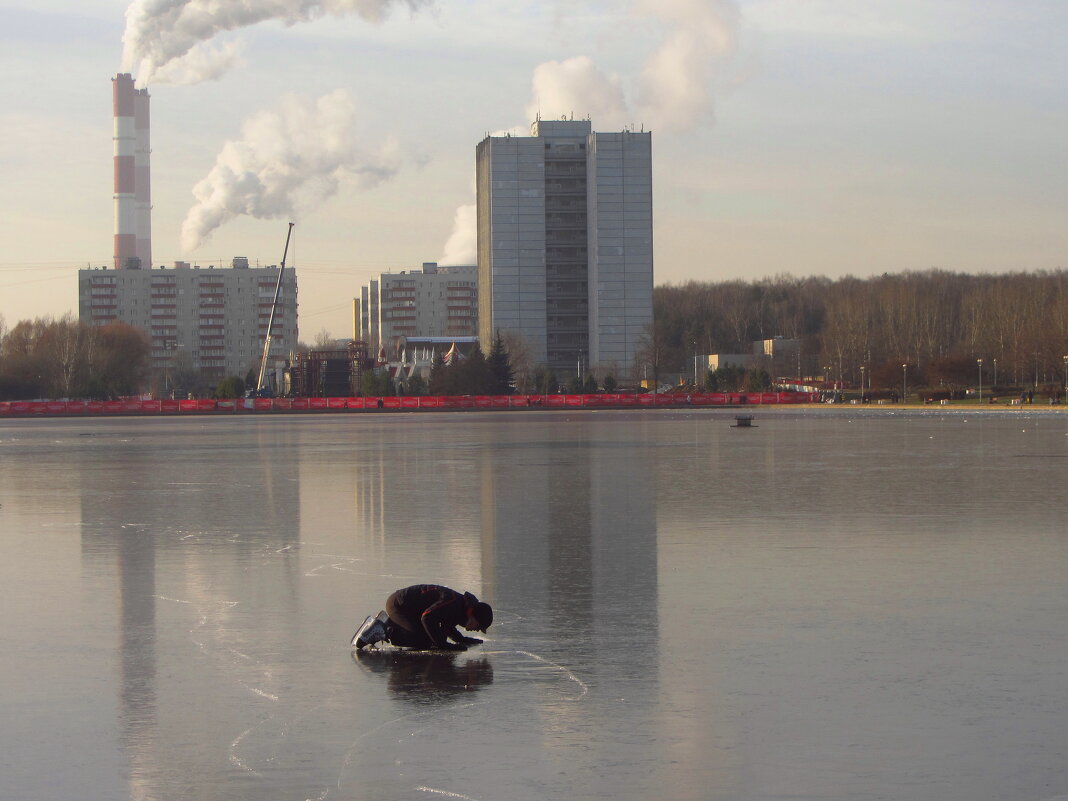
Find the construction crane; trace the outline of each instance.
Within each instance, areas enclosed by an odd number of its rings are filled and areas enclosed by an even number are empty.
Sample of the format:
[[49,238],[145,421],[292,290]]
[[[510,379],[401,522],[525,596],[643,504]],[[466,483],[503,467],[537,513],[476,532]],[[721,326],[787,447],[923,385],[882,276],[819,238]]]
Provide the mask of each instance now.
[[264,390],[268,388],[266,382],[266,373],[272,337],[272,332],[275,315],[277,310],[291,234],[294,224],[290,221],[286,239],[285,247],[277,279],[272,306],[264,343],[256,389],[256,394],[264,397]]

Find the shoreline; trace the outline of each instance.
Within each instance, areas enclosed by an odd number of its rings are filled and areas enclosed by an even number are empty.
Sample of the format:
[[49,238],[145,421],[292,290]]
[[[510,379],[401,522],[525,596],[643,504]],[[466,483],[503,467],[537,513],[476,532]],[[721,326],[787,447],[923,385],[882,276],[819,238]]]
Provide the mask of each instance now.
[[1068,412],[1068,405],[1012,404],[858,404],[848,403],[833,404],[814,402],[701,404],[673,403],[659,403],[655,405],[601,405],[534,404],[510,406],[476,405],[422,407],[397,404],[361,408],[341,407],[318,407],[259,409],[237,407],[232,401],[224,405],[182,410],[136,409],[129,406],[98,410],[69,411],[56,409],[0,410],[0,420],[52,420],[128,418],[191,419],[222,418],[264,418],[302,416],[354,416],[392,414],[467,412],[635,412],[681,411],[745,413],[850,413],[860,415],[892,414],[898,412],[922,412],[932,414],[1017,413],[1063,414]]
[[1068,411],[1068,406],[1061,404],[1056,405],[1042,404],[1009,404],[1001,403],[991,404],[967,403],[942,405],[914,403],[902,404],[829,404],[815,403],[813,404],[798,404],[797,408],[813,409],[818,408],[826,408],[831,410],[888,411],[892,410],[909,411],[968,412],[985,411],[1018,413],[1026,411],[1030,412],[1061,413]]

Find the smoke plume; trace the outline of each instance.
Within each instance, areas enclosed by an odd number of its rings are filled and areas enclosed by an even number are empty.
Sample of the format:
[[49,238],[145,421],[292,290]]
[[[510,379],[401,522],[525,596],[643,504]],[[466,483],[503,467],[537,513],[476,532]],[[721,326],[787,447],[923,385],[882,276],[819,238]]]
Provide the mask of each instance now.
[[711,118],[713,69],[718,61],[732,54],[735,48],[739,16],[737,6],[729,0],[642,0],[643,12],[676,25],[674,29],[646,63],[641,77],[638,104],[641,117],[660,129],[687,130],[693,127],[703,118]]
[[540,115],[550,118],[577,112],[584,117],[588,115],[602,129],[614,129],[623,126],[628,120],[627,108],[622,88],[622,82],[618,75],[605,75],[588,56],[579,56],[562,61],[553,61],[544,63],[535,68],[532,79],[534,98],[526,109],[528,118],[533,119]]
[[453,265],[468,265],[475,264],[477,260],[476,229],[476,204],[458,206],[455,214],[453,231],[444,247],[444,251],[438,262],[444,266]]
[[634,0],[633,13],[639,17],[653,19],[670,26],[665,39],[646,60],[641,74],[636,80],[632,100],[628,102],[622,79],[617,74],[606,74],[587,56],[543,63],[535,69],[532,80],[533,99],[527,108],[528,118],[533,119],[538,115],[548,119],[572,115],[589,116],[601,130],[621,127],[638,116],[645,125],[659,130],[680,131],[690,130],[704,119],[711,119],[714,66],[734,52],[739,21],[738,8],[733,0]]
[[261,111],[243,123],[241,140],[226,141],[210,173],[193,187],[195,202],[182,225],[181,242],[184,252],[196,249],[221,225],[241,214],[263,219],[290,218],[334,195],[343,181],[367,189],[393,177],[400,167],[395,147],[386,146],[376,153],[363,152],[355,142],[356,107],[348,92],[339,90],[313,101],[288,94],[277,110]]
[[269,20],[277,20],[289,25],[305,22],[327,16],[356,15],[371,23],[382,22],[394,6],[403,5],[414,11],[434,0],[254,0],[133,0],[126,12],[126,26],[123,38],[123,69],[138,75],[140,84],[167,82],[193,83],[217,77],[235,63],[236,53],[233,43],[211,48],[207,43],[218,35]]

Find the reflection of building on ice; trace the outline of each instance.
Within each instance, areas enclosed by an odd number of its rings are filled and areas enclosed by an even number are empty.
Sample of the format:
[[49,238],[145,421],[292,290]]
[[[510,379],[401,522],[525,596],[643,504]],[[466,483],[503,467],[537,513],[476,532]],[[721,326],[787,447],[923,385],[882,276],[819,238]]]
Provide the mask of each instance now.
[[592,416],[567,423],[567,438],[549,436],[522,447],[485,448],[482,465],[483,479],[482,515],[484,584],[487,598],[501,609],[523,610],[524,616],[542,615],[557,622],[553,628],[569,642],[569,649],[594,650],[609,646],[617,633],[638,628],[655,632],[657,612],[656,498],[653,481],[630,454],[613,444],[619,423],[599,423]]
[[575,634],[608,626],[656,628],[657,567],[654,482],[634,462],[634,456],[610,444],[611,430],[618,431],[618,423],[598,423],[591,418],[568,423],[567,442],[547,438],[520,449],[512,446],[505,449],[485,448],[482,462],[483,484],[482,511],[484,581],[487,598],[503,608],[519,609],[567,620],[566,629]]
[[[592,414],[569,419],[562,416],[537,427],[494,426],[497,438],[481,447],[483,597],[494,605],[498,628],[487,644],[496,645],[506,636],[520,651],[546,660],[526,667],[541,678],[573,676],[562,696],[559,683],[538,702],[538,714],[552,720],[542,724],[581,736],[592,714],[589,704],[612,698],[627,700],[610,714],[621,731],[641,731],[655,714],[656,694],[634,690],[656,686],[658,671],[658,574],[655,483],[638,452],[618,440],[626,425],[618,421],[598,422]],[[606,797],[633,797],[634,771],[653,755],[647,750],[604,752],[612,739],[595,738],[584,746],[583,760],[595,774],[598,764],[629,765],[597,780]],[[560,774],[574,772],[575,750],[546,752],[544,770]],[[579,686],[583,701],[566,696]],[[585,697],[585,687],[596,688]]]
[[[300,539],[300,483],[296,461],[250,456],[235,469],[236,460],[192,469],[188,460],[159,458],[166,443],[142,432],[139,446],[101,464],[93,451],[74,451],[87,461],[76,471],[93,485],[81,488],[82,563],[91,574],[115,575],[118,676],[117,738],[124,747],[129,798],[155,798],[173,784],[173,776],[197,776],[229,747],[233,694],[271,694],[271,682],[281,680],[285,670],[263,660],[263,654],[282,654],[298,634],[287,624],[298,619],[299,593],[265,593],[263,587],[301,587],[291,577],[294,561],[283,554]],[[205,429],[200,433],[183,430],[184,448],[219,450],[218,433]],[[191,662],[226,679],[195,684],[195,699],[190,692]],[[258,614],[241,616],[236,607],[244,601],[256,606]],[[250,572],[231,568],[254,560],[259,566]],[[256,521],[247,531],[234,528],[234,521]],[[260,446],[267,450],[279,442],[271,439]]]
[[[340,494],[351,494],[353,506],[353,543],[364,560],[389,560],[412,549],[441,568],[435,575],[476,591],[483,586],[478,548],[479,515],[477,497],[472,498],[472,475],[467,463],[476,458],[469,448],[452,451],[450,429],[457,418],[451,415],[417,414],[397,416],[393,424],[369,426],[360,432],[360,458],[334,465],[327,471],[317,473],[317,482],[304,482],[309,492],[322,493],[322,504],[308,504],[308,515],[322,514],[328,521]],[[469,431],[466,422],[457,428],[464,433]],[[391,591],[398,587],[386,585],[382,590]]]

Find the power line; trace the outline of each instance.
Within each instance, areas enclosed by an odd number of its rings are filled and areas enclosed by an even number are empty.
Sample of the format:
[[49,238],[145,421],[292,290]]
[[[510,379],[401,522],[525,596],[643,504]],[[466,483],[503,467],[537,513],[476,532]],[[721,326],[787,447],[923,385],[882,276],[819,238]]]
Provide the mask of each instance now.
[[331,306],[321,307],[311,310],[302,308],[299,313],[301,317],[310,317],[324,314],[344,309],[351,309],[351,302],[339,304]]
[[84,267],[68,262],[0,262],[0,270],[81,270],[90,266],[88,264]]
[[20,281],[0,282],[0,286],[5,287],[11,287],[60,280],[69,280],[69,275],[57,275],[48,277],[31,279]]

